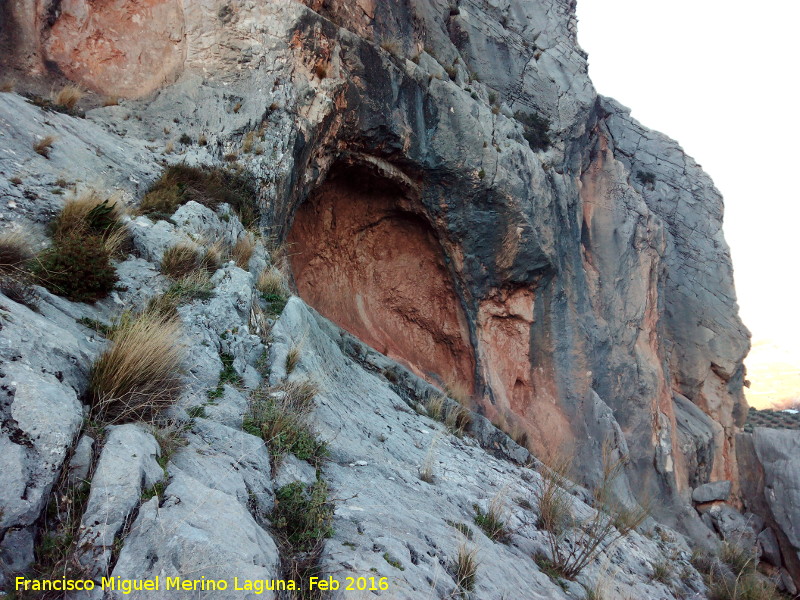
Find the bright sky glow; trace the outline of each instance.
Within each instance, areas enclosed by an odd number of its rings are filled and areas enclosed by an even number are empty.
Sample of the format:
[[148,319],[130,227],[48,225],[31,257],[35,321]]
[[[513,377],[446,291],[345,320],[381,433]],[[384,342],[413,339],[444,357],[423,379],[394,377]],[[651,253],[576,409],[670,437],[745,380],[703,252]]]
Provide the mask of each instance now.
[[796,147],[800,141],[800,121],[797,116],[799,47],[796,32],[800,19],[800,3],[772,0],[748,4],[726,0],[673,0],[666,2],[638,0],[578,0],[579,42],[589,54],[590,74],[599,93],[613,97],[632,109],[633,118],[678,140],[685,150],[704,167],[726,199],[724,231],[733,256],[736,287],[743,320],[753,334],[754,347],[746,362],[752,386],[747,392],[749,402],[759,408],[790,399],[800,400],[800,320],[797,313],[800,296],[800,193],[790,177],[800,170]]

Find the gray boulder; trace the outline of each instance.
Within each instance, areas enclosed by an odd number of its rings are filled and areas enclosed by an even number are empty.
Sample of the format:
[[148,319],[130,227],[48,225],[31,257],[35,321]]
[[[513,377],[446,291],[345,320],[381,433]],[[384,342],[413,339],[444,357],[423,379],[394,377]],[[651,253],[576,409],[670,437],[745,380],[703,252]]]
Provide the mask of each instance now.
[[[280,579],[280,561],[277,547],[270,536],[255,520],[245,507],[223,491],[211,488],[179,470],[175,470],[172,481],[161,499],[154,498],[143,504],[120,553],[112,575],[130,579],[179,576],[190,579],[226,579],[230,584],[228,590],[212,592],[216,598],[235,600],[262,600],[277,598],[273,592],[266,592],[260,595],[233,590],[234,579]],[[189,591],[173,591],[169,598],[184,599],[196,599],[197,593]],[[121,600],[128,597],[119,592],[110,594],[112,598]],[[153,593],[152,598],[162,597]]]
[[704,484],[694,489],[692,493],[692,500],[697,503],[701,503],[717,501],[726,501],[730,494],[732,484],[731,481],[717,481]]
[[156,460],[160,455],[160,448],[154,437],[136,424],[108,427],[108,435],[93,476],[90,494],[78,534],[79,562],[93,578],[106,576],[115,541],[140,503],[143,491],[151,488],[164,478],[164,472]]

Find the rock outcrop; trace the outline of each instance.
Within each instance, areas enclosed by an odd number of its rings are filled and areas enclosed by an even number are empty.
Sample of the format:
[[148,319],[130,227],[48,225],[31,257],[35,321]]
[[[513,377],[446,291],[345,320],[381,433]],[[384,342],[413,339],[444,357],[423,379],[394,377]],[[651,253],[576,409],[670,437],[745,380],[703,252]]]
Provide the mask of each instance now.
[[[0,191],[6,199],[1,220],[26,229],[37,245],[47,244],[47,225],[63,204],[62,183],[103,188],[133,208],[165,164],[230,165],[256,180],[259,233],[285,248],[294,297],[273,329],[255,280],[274,261],[260,241],[246,265],[222,264],[211,277],[212,295],[178,308],[186,335],[187,389],[170,415],[188,426],[185,443],[155,472],[150,433],[131,424],[143,452],[124,469],[139,473],[135,487],[123,489],[99,467],[119,461],[111,446],[121,429],[89,446],[84,424],[88,368],[108,343],[85,322],[111,323],[123,310],[137,311],[170,284],[158,269],[168,246],[217,239],[231,246],[248,233],[231,209],[188,202],[166,220],[131,216],[132,254],[117,262],[118,289],[95,305],[74,304],[38,288],[39,313],[2,297],[2,353],[0,551],[6,575],[31,565],[41,516],[76,443],[72,481],[91,479],[82,550],[92,574],[278,577],[288,558],[269,521],[277,489],[296,479],[307,484],[319,476],[342,500],[334,515],[334,533],[317,557],[324,572],[390,574],[399,598],[453,593],[452,563],[459,541],[448,521],[462,523],[504,489],[506,498],[528,498],[539,483],[532,456],[574,455],[572,477],[591,490],[599,484],[608,452],[626,463],[613,492],[626,505],[650,504],[657,520],[709,548],[751,526],[738,512],[755,487],[743,479],[737,439],[747,411],[742,390],[749,334],[738,318],[729,252],[722,233],[722,198],[706,174],[673,140],[644,128],[617,102],[597,95],[588,77],[586,55],[577,43],[574,2],[567,0],[373,2],[209,0],[205,3],[25,0],[0,7],[2,64],[23,92],[65,78],[94,93],[81,101],[85,119],[35,106],[16,93],[0,93]],[[241,429],[256,390],[307,375],[320,386],[312,423],[331,451],[330,461],[318,468],[293,457],[279,466],[261,439]],[[504,503],[514,534],[506,546],[475,533],[482,564],[478,597],[560,598],[564,595],[530,558],[546,549],[533,512],[512,501]],[[616,595],[671,599],[677,592],[650,580],[650,572],[668,551],[687,573],[673,586],[685,593],[705,593],[680,534],[664,533],[660,542],[635,534],[607,556],[619,570]],[[752,534],[771,561],[798,548],[791,514],[768,501],[753,512],[771,520]],[[475,411],[471,437],[455,438],[441,425],[415,412],[438,388]],[[763,439],[754,450],[770,490],[793,487],[775,466],[782,460]],[[432,455],[436,484],[419,480],[418,469]],[[574,501],[574,512],[591,516],[588,492]],[[53,135],[49,158],[35,152],[33,145]],[[157,498],[139,500],[163,476],[164,488]],[[594,564],[580,583],[593,587],[601,572]],[[301,355],[294,369],[285,369],[291,347]],[[233,368],[238,384],[220,380],[220,371]]]

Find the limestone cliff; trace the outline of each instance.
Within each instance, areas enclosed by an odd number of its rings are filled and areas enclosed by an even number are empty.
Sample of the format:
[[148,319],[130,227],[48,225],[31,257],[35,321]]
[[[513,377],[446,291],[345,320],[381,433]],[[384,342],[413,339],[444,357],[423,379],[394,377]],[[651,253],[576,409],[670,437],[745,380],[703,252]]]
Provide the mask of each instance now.
[[[643,127],[617,102],[597,95],[587,75],[587,57],[577,43],[574,0],[557,0],[249,1],[22,0],[1,5],[4,78],[16,78],[20,92],[69,80],[88,90],[86,120],[40,111],[11,93],[0,96],[2,190],[15,204],[2,218],[28,224],[43,237],[43,225],[63,203],[52,183],[65,172],[82,183],[119,190],[133,206],[156,177],[162,163],[215,164],[231,161],[257,180],[260,232],[288,245],[292,288],[305,303],[385,357],[368,364],[403,365],[402,376],[465,395],[470,408],[527,444],[533,455],[574,454],[573,476],[590,489],[602,478],[601,449],[609,446],[628,463],[615,491],[624,502],[650,502],[658,520],[687,534],[694,543],[714,545],[716,525],[692,508],[692,491],[710,482],[731,481],[730,503],[741,508],[735,440],[747,411],[742,389],[749,334],[738,318],[730,256],[722,231],[722,198],[702,169],[671,139]],[[330,340],[351,349],[359,344],[330,331],[313,333],[308,369],[339,365],[343,371],[322,376],[331,390],[316,420],[322,432],[335,440],[337,426],[362,410],[383,416],[345,437],[358,451],[341,447],[326,476],[342,497],[358,491],[341,471],[372,452],[366,441],[384,429],[414,429],[382,413],[398,406],[397,391],[350,373],[351,366]],[[39,515],[80,425],[80,401],[89,359],[97,354],[78,335],[68,353],[76,362],[56,384],[70,389],[70,422],[40,450],[28,446],[13,480],[27,504],[4,514],[0,535],[12,571],[29,564]],[[144,504],[138,512],[141,527],[115,559],[119,572],[140,567],[162,519],[180,521],[187,509],[174,502],[164,514]],[[134,292],[119,295],[119,305],[140,305],[165,244],[143,233],[138,256],[124,263]],[[18,354],[9,348],[21,340],[3,344],[4,375],[12,377],[22,363],[38,368],[56,345],[41,340]],[[192,482],[203,469],[183,461],[170,471],[172,493],[187,505],[204,500]],[[296,300],[283,325],[284,342],[328,326]],[[42,318],[111,316],[115,305],[76,309],[52,296]],[[221,493],[238,497],[236,521],[259,518],[243,495],[258,486],[244,474]],[[216,333],[250,325],[245,317],[251,299],[221,320],[222,330],[203,319],[200,305],[192,317]],[[262,564],[277,564],[273,541],[255,533],[248,539]],[[408,538],[377,543],[391,554],[424,555]],[[30,141],[51,134],[58,137],[48,162],[32,153]],[[192,434],[224,455],[218,431],[213,423]],[[492,556],[498,580],[485,583],[486,598],[500,597],[503,555]],[[22,453],[7,423],[23,421],[4,415],[3,444]],[[403,578],[417,592],[432,575],[423,570]],[[341,538],[324,553],[325,568],[336,569]],[[421,442],[403,441],[399,450],[411,464]],[[242,374],[258,352],[234,350]],[[177,541],[169,548],[176,565],[191,549]],[[371,513],[350,525],[380,528],[381,518]],[[382,469],[391,452],[371,466],[373,478],[390,477]],[[213,357],[203,380],[213,386],[219,358]],[[406,489],[371,499],[377,504],[405,497]],[[241,296],[253,292],[236,275],[231,273]],[[347,407],[347,382],[354,384],[354,406]],[[448,505],[447,512],[468,504],[467,495]],[[445,461],[460,461],[458,442]],[[141,230],[165,232],[137,219]],[[211,538],[225,533],[203,523]],[[476,482],[475,498],[489,493]],[[237,565],[237,548],[225,548]],[[8,181],[21,176],[25,189]],[[214,507],[227,502],[213,493]]]

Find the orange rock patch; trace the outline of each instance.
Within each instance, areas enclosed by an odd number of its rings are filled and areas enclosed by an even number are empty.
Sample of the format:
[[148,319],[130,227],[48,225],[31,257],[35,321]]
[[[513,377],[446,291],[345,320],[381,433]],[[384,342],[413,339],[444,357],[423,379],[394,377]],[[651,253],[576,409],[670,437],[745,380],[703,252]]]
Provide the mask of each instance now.
[[358,171],[349,170],[332,176],[298,209],[288,239],[291,269],[300,296],[318,311],[374,348],[404,365],[423,378],[438,384],[457,383],[474,392],[474,360],[466,317],[441,248],[434,231],[416,205],[388,180]]

